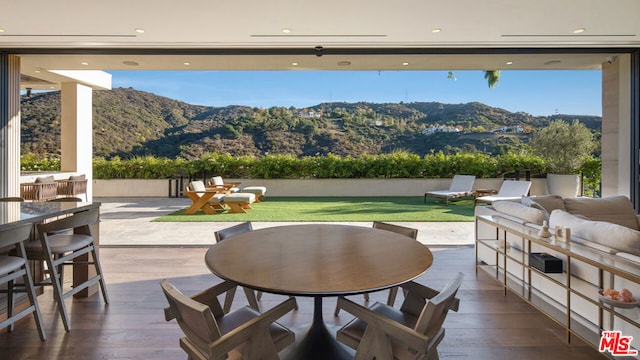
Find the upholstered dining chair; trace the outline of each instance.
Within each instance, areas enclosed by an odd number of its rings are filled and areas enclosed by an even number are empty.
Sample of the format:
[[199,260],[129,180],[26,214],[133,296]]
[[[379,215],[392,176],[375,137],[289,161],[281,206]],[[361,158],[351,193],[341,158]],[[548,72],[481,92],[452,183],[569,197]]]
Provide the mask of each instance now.
[[459,301],[456,297],[457,292],[462,282],[463,274],[459,272],[456,277],[447,283],[440,292],[414,282],[409,282],[401,286],[409,292],[400,309],[376,302],[369,309],[344,298],[338,298],[338,306],[357,317],[337,331],[336,339],[357,351],[354,359],[438,359],[437,346],[443,340],[445,333],[443,325],[449,310],[458,311]]
[[[9,332],[13,330],[13,324],[28,315],[33,314],[37,330],[42,341],[46,339],[41,314],[34,289],[33,279],[31,274],[24,247],[24,242],[30,239],[32,228],[32,224],[23,224],[0,231],[0,248],[11,247],[15,250],[9,254],[0,255],[0,284],[6,284],[6,291],[7,307],[7,314],[6,319],[0,321],[0,329],[9,328]],[[23,286],[29,300],[29,306],[14,314],[14,294],[19,291],[18,288]],[[18,286],[15,281],[22,278],[22,284]]]
[[[378,221],[374,221],[372,227],[376,229],[384,230],[394,232],[411,238],[417,240],[418,233],[417,229]],[[393,306],[397,297],[398,287],[394,287],[389,290],[389,293],[387,303],[389,306]],[[334,313],[335,317],[339,315],[340,308],[336,305]],[[363,295],[366,302],[370,300],[369,293],[364,293]]]
[[[220,242],[237,235],[254,230],[251,222],[245,222],[216,231],[214,233],[216,242]],[[237,288],[237,285],[226,292],[223,309],[226,314],[230,311]],[[259,311],[259,308],[256,295],[252,289],[243,288],[249,304],[255,310]]]
[[[109,303],[109,300],[103,274],[90,225],[99,222],[99,208],[89,210],[76,213],[70,216],[46,223],[37,224],[38,241],[30,241],[25,243],[28,260],[45,261],[47,266],[48,280],[38,285],[52,285],[55,299],[66,331],[70,331],[70,323],[65,304],[66,299],[98,283],[105,303]],[[93,265],[97,275],[87,279],[83,283],[76,284],[70,289],[64,290],[64,265],[73,265],[74,261],[85,262],[89,265]],[[64,232],[65,228],[73,231]]]
[[225,314],[216,296],[236,286],[229,282],[221,283],[190,297],[186,296],[165,279],[160,284],[169,304],[164,310],[166,321],[176,319],[185,336],[180,339],[180,346],[188,355],[188,359],[227,359],[228,354],[233,351],[242,352],[242,359],[278,359],[278,352],[294,342],[295,334],[287,328],[276,322],[280,318],[295,308],[297,300],[290,298],[263,313],[246,306]]

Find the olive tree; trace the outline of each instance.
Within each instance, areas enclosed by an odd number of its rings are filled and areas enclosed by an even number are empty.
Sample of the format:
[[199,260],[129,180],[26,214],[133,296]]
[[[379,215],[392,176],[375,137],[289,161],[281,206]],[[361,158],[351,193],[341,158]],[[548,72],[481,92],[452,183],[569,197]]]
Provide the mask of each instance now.
[[537,131],[531,140],[530,145],[535,154],[543,158],[548,165],[550,173],[563,174],[576,174],[591,155],[596,148],[596,143],[590,130],[576,119],[570,124],[562,120],[554,120],[546,127]]

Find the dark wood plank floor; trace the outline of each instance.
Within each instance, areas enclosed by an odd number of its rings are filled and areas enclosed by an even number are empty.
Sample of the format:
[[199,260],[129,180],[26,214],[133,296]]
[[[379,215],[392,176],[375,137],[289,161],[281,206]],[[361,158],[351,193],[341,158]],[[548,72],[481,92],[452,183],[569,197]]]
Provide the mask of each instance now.
[[[219,282],[207,269],[203,259],[206,248],[146,248],[101,248],[101,257],[112,302],[105,306],[98,295],[82,300],[66,300],[71,313],[72,330],[66,334],[56,311],[49,287],[39,298],[48,338],[45,342],[39,340],[32,319],[19,323],[13,333],[0,332],[0,359],[186,359],[185,355],[177,344],[181,332],[175,322],[165,322],[162,310],[166,303],[159,286],[160,279],[168,278],[185,293],[190,294]],[[433,267],[417,281],[439,288],[458,271],[465,272],[465,279],[460,291],[461,304],[459,313],[450,313],[445,325],[447,334],[439,347],[440,358],[445,359],[603,359],[598,351],[574,338],[569,346],[565,341],[565,333],[560,327],[512,293],[504,297],[499,284],[483,273],[475,276],[473,248],[434,249],[435,261]],[[307,298],[298,298],[299,310],[285,316],[281,322],[301,335],[312,319],[313,301]],[[334,299],[326,298],[324,305],[324,318],[330,329],[335,330],[352,317],[343,311],[338,318],[333,316]],[[268,308],[285,297],[265,294],[261,306]],[[239,291],[233,306],[244,305],[243,293]],[[373,293],[371,299],[384,301],[387,293]],[[354,296],[355,301],[363,302],[362,296]]]

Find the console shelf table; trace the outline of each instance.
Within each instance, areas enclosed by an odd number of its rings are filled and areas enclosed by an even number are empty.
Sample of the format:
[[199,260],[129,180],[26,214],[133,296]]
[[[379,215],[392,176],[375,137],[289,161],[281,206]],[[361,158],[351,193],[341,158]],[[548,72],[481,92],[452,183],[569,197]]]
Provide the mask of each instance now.
[[[505,296],[508,289],[535,307],[563,327],[566,332],[566,341],[570,342],[573,334],[598,349],[601,331],[617,330],[636,339],[631,348],[638,349],[640,344],[640,307],[626,308],[615,307],[599,302],[598,290],[609,288],[619,289],[625,287],[633,290],[634,296],[640,296],[640,264],[627,260],[615,255],[575,242],[564,242],[551,238],[538,237],[538,230],[496,215],[477,215],[475,224],[476,242],[476,276],[479,270],[485,271],[503,285]],[[529,265],[529,253],[547,253],[562,260],[563,269],[562,273],[545,273]]]

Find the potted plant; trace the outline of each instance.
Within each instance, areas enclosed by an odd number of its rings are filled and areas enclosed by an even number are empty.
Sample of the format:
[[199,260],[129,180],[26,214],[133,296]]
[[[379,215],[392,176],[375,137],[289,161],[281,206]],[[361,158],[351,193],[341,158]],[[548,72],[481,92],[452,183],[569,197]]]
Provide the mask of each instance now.
[[554,120],[546,127],[535,133],[530,143],[531,147],[536,155],[540,156],[546,163],[548,167],[547,180],[547,189],[550,194],[555,194],[565,197],[576,197],[580,192],[580,182],[579,171],[595,149],[596,143],[590,130],[583,124],[575,120],[570,124],[562,120]]

